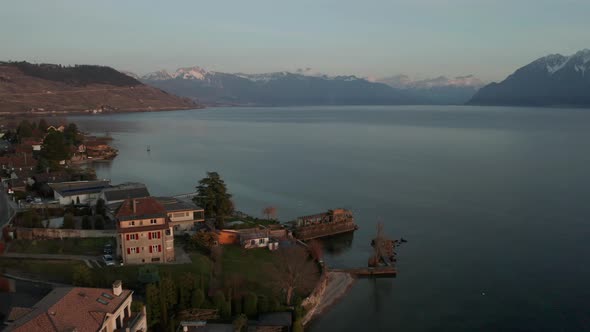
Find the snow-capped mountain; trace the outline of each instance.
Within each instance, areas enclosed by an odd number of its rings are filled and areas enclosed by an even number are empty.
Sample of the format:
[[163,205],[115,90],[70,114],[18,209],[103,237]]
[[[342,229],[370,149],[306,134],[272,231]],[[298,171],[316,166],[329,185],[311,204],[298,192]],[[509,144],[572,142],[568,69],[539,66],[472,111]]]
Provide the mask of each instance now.
[[543,106],[561,105],[580,106],[590,106],[590,50],[586,49],[569,56],[554,54],[540,58],[517,70],[500,83],[493,83],[479,90],[469,103],[473,104],[494,105],[520,105]]
[[153,81],[160,80],[166,80],[171,79],[174,77],[165,70],[160,70],[158,71],[149,73],[141,77],[142,80],[148,80],[150,81],[155,80]]
[[425,89],[423,88],[444,87],[469,87],[478,88],[484,85],[482,81],[472,75],[462,76],[458,76],[453,78],[449,78],[445,76],[441,76],[434,78],[419,80],[412,79],[407,75],[403,74],[379,79],[375,81],[387,84],[393,87],[402,89],[407,88],[411,88],[413,89],[418,88]]
[[404,92],[417,98],[428,104],[464,104],[473,96],[478,89],[484,85],[482,81],[472,75],[463,76],[459,76],[452,78],[448,78],[444,76],[433,78],[419,80],[415,80],[403,74],[374,80],[388,85],[394,88],[403,90]]
[[190,67],[180,68],[176,70],[174,74],[172,74],[172,78],[190,79],[195,80],[205,80],[207,75],[209,75],[209,72],[202,68],[197,66],[193,66],[195,67]]

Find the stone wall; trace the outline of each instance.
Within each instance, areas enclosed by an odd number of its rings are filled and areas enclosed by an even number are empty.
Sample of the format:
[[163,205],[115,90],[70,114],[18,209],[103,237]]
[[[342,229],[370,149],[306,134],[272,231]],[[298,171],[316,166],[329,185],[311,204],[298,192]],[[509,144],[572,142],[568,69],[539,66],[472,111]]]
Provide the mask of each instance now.
[[51,239],[74,238],[87,238],[110,237],[116,237],[116,230],[91,230],[69,229],[35,228],[25,228],[17,227],[15,233],[17,239],[24,239],[28,240],[39,239]]

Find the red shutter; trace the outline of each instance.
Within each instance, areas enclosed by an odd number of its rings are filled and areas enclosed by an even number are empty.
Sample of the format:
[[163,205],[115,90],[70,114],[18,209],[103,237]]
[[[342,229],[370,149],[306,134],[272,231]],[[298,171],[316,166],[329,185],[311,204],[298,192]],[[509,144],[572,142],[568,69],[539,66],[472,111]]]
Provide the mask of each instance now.
[[157,233],[158,235],[158,239],[162,238],[161,237],[161,233],[159,230]]
[[148,239],[151,239],[153,237],[151,235],[153,234],[150,232],[148,232]]
[[131,252],[130,248],[127,248],[127,253],[130,254],[131,254]]
[[149,252],[152,253],[153,248],[150,244],[149,248]]
[[130,235],[128,234],[126,234],[126,240],[129,241],[130,239]]
[[158,251],[161,252],[162,250],[161,245],[158,245]]
[[135,234],[136,238],[134,239],[139,240],[139,234],[137,233]]
[[136,248],[136,253],[140,253],[140,250],[139,249],[141,248],[137,247]]

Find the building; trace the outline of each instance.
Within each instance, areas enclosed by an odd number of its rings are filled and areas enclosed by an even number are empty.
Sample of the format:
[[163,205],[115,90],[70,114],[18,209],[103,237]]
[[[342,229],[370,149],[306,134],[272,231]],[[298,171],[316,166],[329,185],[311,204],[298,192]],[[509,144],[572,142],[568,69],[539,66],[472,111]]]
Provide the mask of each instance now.
[[164,207],[170,220],[175,232],[190,232],[195,231],[198,224],[204,222],[204,209],[189,201],[186,201],[171,197],[158,197],[157,199]]
[[125,200],[117,211],[115,216],[117,223],[117,252],[122,258],[124,264],[163,263],[175,261],[173,229],[164,207],[154,197],[144,197],[146,198],[129,199]]
[[13,307],[5,322],[7,327],[4,331],[25,332],[35,331],[60,332],[66,331],[87,332],[112,332],[116,331],[143,332],[147,331],[145,307],[139,312],[135,313],[131,312],[132,296],[133,292],[129,290],[123,290],[121,281],[115,281],[112,289],[69,287],[61,287],[55,288],[39,302],[29,308],[21,307]]
[[259,248],[267,247],[270,242],[270,238],[269,237],[268,232],[260,231],[261,232],[256,232],[240,233],[240,243],[242,247],[246,249]]
[[100,180],[98,181],[78,181],[55,183],[49,183],[50,188],[54,191],[54,199],[58,201],[61,205],[80,204],[94,204],[102,191],[110,186],[110,181],[106,180]]
[[355,231],[357,227],[354,221],[353,215],[350,210],[342,209],[333,209],[323,213],[300,217],[295,220],[294,227],[294,235],[297,239],[305,241],[318,238],[349,232]]
[[111,204],[120,203],[127,199],[142,198],[151,196],[145,184],[132,182],[128,182],[106,188],[100,193],[99,198],[103,199],[107,205]]

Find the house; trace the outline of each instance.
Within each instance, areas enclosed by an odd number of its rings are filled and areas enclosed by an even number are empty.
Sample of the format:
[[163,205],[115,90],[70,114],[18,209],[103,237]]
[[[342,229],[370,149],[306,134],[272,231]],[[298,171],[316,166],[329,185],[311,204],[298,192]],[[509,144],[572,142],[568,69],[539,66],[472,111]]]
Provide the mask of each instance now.
[[96,201],[103,189],[110,187],[108,180],[99,180],[97,181],[78,181],[55,183],[49,183],[50,188],[54,191],[54,199],[59,201],[60,205],[81,204],[92,204]]
[[127,182],[106,188],[100,193],[99,197],[105,201],[105,204],[121,203],[127,199],[139,198],[150,197],[150,194],[145,184],[139,183]]
[[200,223],[204,223],[204,209],[189,201],[186,201],[171,197],[157,197],[156,199],[164,206],[175,232],[186,232],[195,231],[195,227]]
[[240,233],[235,230],[223,229],[218,231],[217,230],[218,236],[218,242],[220,245],[239,244],[240,244]]
[[117,223],[117,252],[122,258],[124,264],[163,263],[175,261],[174,250],[174,233],[165,209],[154,197],[145,197],[145,198],[129,199],[125,200],[117,211],[115,216]]
[[0,169],[29,169],[31,170],[35,168],[38,162],[33,158],[32,153],[21,153],[17,154],[13,154],[0,157]]
[[52,125],[47,128],[47,132],[52,131],[50,130],[62,132],[65,130],[65,126],[63,125],[59,125],[61,126],[56,127]]
[[131,309],[133,292],[129,290],[123,290],[121,281],[114,281],[112,289],[98,288],[66,287],[55,287],[48,295],[31,307],[13,307],[4,323],[8,326],[4,331],[24,332],[35,331],[62,332],[62,331],[93,332],[98,331],[103,332],[126,331],[132,332],[147,331],[146,311],[144,306],[141,312],[133,313]]
[[254,232],[240,233],[240,244],[243,248],[247,249],[258,248],[262,248],[267,247],[270,241],[268,233],[269,232],[258,231]]
[[25,139],[22,141],[22,145],[26,147],[31,147],[32,151],[40,151],[42,146],[42,141],[34,139],[35,138],[28,138],[30,139]]

